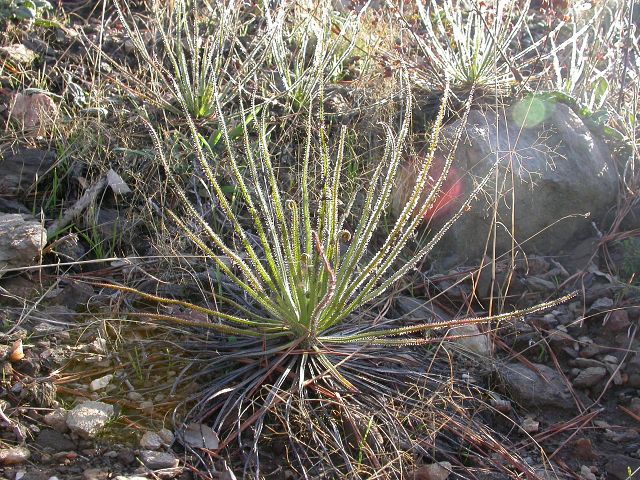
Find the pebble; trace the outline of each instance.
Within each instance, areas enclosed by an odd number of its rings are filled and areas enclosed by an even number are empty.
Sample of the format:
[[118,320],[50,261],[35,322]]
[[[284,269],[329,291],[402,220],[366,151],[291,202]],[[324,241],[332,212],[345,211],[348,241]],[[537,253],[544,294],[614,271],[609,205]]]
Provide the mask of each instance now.
[[25,65],[29,65],[34,62],[37,57],[37,53],[22,44],[11,44],[11,45],[0,47],[0,55],[1,55],[10,59],[14,62],[20,64]]
[[177,467],[179,462],[177,458],[172,453],[147,450],[143,450],[140,454],[140,459],[146,467],[152,470],[157,470]]
[[555,370],[546,365],[538,364],[532,364],[533,369],[519,363],[500,366],[498,373],[505,385],[507,392],[510,396],[524,405],[536,408],[551,407],[570,409],[574,408],[571,394],[566,385],[562,376]]
[[165,446],[170,447],[173,443],[175,439],[175,437],[172,431],[168,429],[164,428],[162,428],[162,429],[158,431],[158,435],[162,440],[162,442]]
[[14,465],[23,463],[30,458],[31,454],[27,448],[23,447],[13,447],[9,448],[4,448],[0,449],[0,465]]
[[75,433],[82,438],[88,439],[94,437],[106,423],[110,420],[114,413],[113,406],[102,402],[92,401],[88,401],[74,407],[69,413],[67,419],[67,425],[71,431]]
[[92,469],[88,469],[83,472],[83,480],[107,480],[111,477],[110,471],[97,468]]
[[602,367],[588,367],[580,372],[577,376],[573,381],[573,385],[578,388],[588,388],[593,386],[599,383],[607,374],[606,368]]
[[631,477],[628,476],[628,468],[631,472],[640,471],[640,460],[621,454],[615,454],[608,457],[608,461],[605,467],[608,476],[606,478],[609,480],[626,480],[630,479],[637,480],[640,476],[638,473],[637,473]]
[[427,465],[423,465],[415,470],[412,478],[415,480],[446,480],[451,473],[452,469],[451,463],[447,462],[440,462]]
[[156,450],[160,449],[163,444],[162,438],[155,432],[149,431],[145,432],[140,441],[140,445],[143,449],[150,450]]
[[631,324],[627,310],[615,310],[611,312],[605,327],[609,332],[615,333],[619,333],[626,332]]
[[492,353],[492,348],[491,341],[488,335],[481,332],[476,325],[461,325],[452,328],[448,331],[447,336],[461,336],[460,338],[456,338],[452,341],[466,351],[473,353],[482,357],[491,357]]
[[580,471],[580,473],[581,477],[585,480],[597,480],[597,478],[595,474],[591,471],[590,467],[586,466],[587,465],[582,465]]
[[109,374],[94,380],[90,383],[90,390],[95,392],[96,391],[103,389],[109,385],[109,384],[113,378],[113,374]]
[[68,431],[67,422],[68,411],[63,409],[56,409],[44,415],[43,420],[44,423],[60,433],[64,433]]
[[143,400],[143,395],[139,393],[134,391],[131,391],[126,394],[127,398],[132,401],[139,402]]
[[612,309],[614,302],[611,298],[607,297],[603,297],[594,301],[590,307],[588,312],[603,312]]
[[521,426],[525,432],[531,434],[535,433],[539,431],[539,422],[530,417],[526,417],[522,422]]
[[142,411],[144,413],[148,415],[152,414],[153,413],[154,405],[152,401],[147,400],[140,403],[139,407]]

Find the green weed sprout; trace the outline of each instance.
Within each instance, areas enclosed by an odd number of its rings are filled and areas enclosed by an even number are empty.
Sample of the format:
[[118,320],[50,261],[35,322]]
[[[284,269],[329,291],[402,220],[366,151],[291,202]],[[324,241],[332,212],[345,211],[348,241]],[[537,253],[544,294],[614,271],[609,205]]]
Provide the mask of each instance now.
[[[298,453],[294,455],[309,475],[318,475],[317,466],[357,477],[371,478],[365,464],[375,469],[396,468],[397,452],[389,452],[388,445],[398,445],[407,427],[388,405],[402,404],[418,406],[427,384],[425,368],[408,349],[442,340],[438,331],[462,324],[474,324],[505,320],[549,307],[557,302],[491,317],[405,324],[401,319],[369,320],[370,305],[423,259],[489,180],[490,174],[478,183],[471,196],[432,239],[407,258],[405,252],[448,173],[462,128],[458,129],[442,173],[429,193],[424,194],[439,137],[449,90],[445,93],[431,137],[430,148],[404,208],[387,230],[380,228],[393,190],[411,120],[412,102],[405,78],[403,97],[406,101],[402,124],[397,134],[387,127],[385,151],[369,180],[357,211],[355,199],[340,205],[346,129],[341,130],[335,155],[330,155],[320,100],[320,122],[309,112],[300,177],[300,191],[290,195],[281,190],[271,153],[265,112],[258,113],[252,104],[252,131],[244,124],[242,157],[230,139],[217,89],[213,95],[227,155],[218,158],[187,115],[194,153],[231,231],[215,232],[188,198],[164,153],[158,136],[148,124],[159,156],[182,211],[165,211],[182,233],[193,242],[221,273],[221,294],[214,294],[219,308],[213,309],[180,300],[160,297],[123,286],[108,286],[166,306],[178,306],[208,316],[207,322],[159,313],[135,313],[142,319],[190,328],[190,342],[185,348],[196,371],[182,380],[207,378],[206,389],[193,397],[187,420],[209,423],[221,436],[220,450],[235,441],[253,452],[247,468],[259,470],[259,446],[266,420],[281,419],[283,430]],[[212,167],[214,161],[227,164],[248,220],[243,222],[234,212]],[[310,191],[313,168],[320,170],[320,192]],[[247,110],[241,101],[240,109],[246,118]],[[369,247],[376,235],[376,251]],[[422,392],[409,399],[409,391]],[[250,432],[250,441],[242,435]]]
[[[162,40],[161,55],[156,54],[135,23],[126,20],[132,16],[126,4],[113,0],[119,19],[142,62],[150,70],[151,78],[141,78],[135,75],[126,75],[136,85],[138,94],[148,102],[179,115],[183,113],[183,108],[195,119],[207,118],[215,113],[214,88],[219,89],[221,97],[225,97],[229,85],[244,85],[245,81],[253,75],[257,64],[254,57],[261,49],[258,45],[266,39],[266,35],[254,48],[247,49],[240,45],[237,35],[241,28],[237,6],[232,2],[204,2],[197,0],[177,0],[166,6],[156,3],[153,8],[155,25]],[[241,70],[232,72],[230,65],[234,57],[243,61],[233,65]],[[242,54],[230,54],[235,49],[240,49]],[[113,64],[122,70],[121,65]],[[234,76],[231,81],[227,75]]]
[[286,100],[286,105],[294,112],[300,111],[303,107],[308,108],[313,98],[317,98],[320,89],[324,87],[320,82],[337,80],[343,72],[345,62],[350,58],[356,45],[361,18],[366,10],[366,6],[356,15],[350,14],[343,18],[332,15],[329,2],[320,2],[318,8],[311,11],[303,6],[301,12],[296,12],[296,6],[283,3],[274,8],[264,1],[263,9],[268,31],[273,32],[269,46],[269,61],[273,64],[275,76],[269,89],[276,93],[276,98],[283,96]]
[[440,83],[444,72],[451,80],[452,88],[469,90],[472,85],[478,88],[489,88],[504,92],[516,79],[517,69],[521,67],[520,62],[539,44],[537,43],[515,54],[509,50],[511,43],[517,39],[525,22],[529,1],[519,2],[512,0],[497,0],[480,5],[462,0],[433,0],[426,7],[421,0],[416,2],[425,32],[423,36],[415,35],[419,47],[432,64],[430,70],[436,83]]

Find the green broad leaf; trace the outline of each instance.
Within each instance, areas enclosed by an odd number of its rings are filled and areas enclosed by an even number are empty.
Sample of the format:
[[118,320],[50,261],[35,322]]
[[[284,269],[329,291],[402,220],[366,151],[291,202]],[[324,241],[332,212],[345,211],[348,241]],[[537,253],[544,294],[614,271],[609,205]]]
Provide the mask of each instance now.
[[621,141],[625,140],[625,137],[621,132],[614,128],[604,125],[603,130],[604,135],[612,139],[616,140]]
[[609,90],[609,84],[605,78],[600,77],[596,83],[595,88],[595,98],[597,105],[601,105],[605,98]]
[[235,193],[236,191],[236,187],[233,185],[222,185],[220,188],[222,192],[226,195],[231,195]]
[[207,142],[210,148],[212,149],[219,143],[221,138],[222,138],[222,131],[220,130],[216,130],[216,131],[212,133]]
[[48,28],[58,28],[62,29],[63,25],[60,23],[54,20],[40,18],[36,18],[34,22],[36,26]]
[[592,113],[590,117],[593,121],[599,124],[604,125],[608,122],[609,118],[609,114],[605,109],[601,109]]

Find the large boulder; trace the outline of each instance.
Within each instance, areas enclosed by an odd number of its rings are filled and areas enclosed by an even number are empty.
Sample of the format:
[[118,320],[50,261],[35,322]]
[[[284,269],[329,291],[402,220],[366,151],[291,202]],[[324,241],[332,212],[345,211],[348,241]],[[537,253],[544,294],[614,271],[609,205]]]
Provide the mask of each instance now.
[[[482,112],[475,110],[470,113],[457,150],[449,179],[445,183],[437,211],[429,210],[425,219],[431,229],[438,229],[463,204],[480,180],[487,176],[497,161],[498,169],[471,207],[452,227],[434,251],[445,267],[464,262],[479,262],[488,246],[491,254],[493,224],[495,224],[497,255],[509,251],[514,245],[528,253],[558,255],[568,246],[593,233],[592,221],[598,224],[615,204],[618,187],[618,175],[607,146],[589,130],[578,115],[566,104],[529,98],[503,110]],[[396,213],[402,204],[402,195],[415,177],[415,167],[404,165],[397,182],[399,194],[393,199]],[[442,167],[447,141],[442,141],[435,163],[434,176]],[[442,130],[444,138],[451,139],[459,125],[458,121]]]

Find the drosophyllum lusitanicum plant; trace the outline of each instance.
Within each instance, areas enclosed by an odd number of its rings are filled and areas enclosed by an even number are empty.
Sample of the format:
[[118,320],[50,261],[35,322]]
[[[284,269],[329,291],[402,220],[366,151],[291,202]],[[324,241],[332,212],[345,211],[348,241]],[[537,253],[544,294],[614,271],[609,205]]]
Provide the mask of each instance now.
[[[402,475],[403,449],[416,448],[428,456],[429,442],[415,444],[416,435],[429,437],[434,431],[424,423],[425,405],[441,385],[451,385],[448,371],[441,376],[428,367],[427,347],[441,341],[440,333],[455,325],[497,322],[546,308],[558,302],[487,318],[469,318],[444,322],[406,322],[377,315],[371,305],[423,259],[488,181],[483,179],[465,203],[428,242],[407,258],[406,252],[449,171],[461,129],[436,182],[425,196],[424,192],[439,137],[448,96],[447,88],[431,136],[430,146],[406,204],[390,227],[380,229],[389,202],[409,131],[412,105],[406,78],[400,85],[405,104],[402,122],[397,133],[387,126],[384,154],[364,187],[357,210],[353,199],[341,202],[341,177],[345,156],[345,128],[331,149],[320,100],[308,119],[306,140],[300,160],[299,191],[291,194],[281,189],[268,133],[266,108],[247,107],[240,99],[241,116],[255,120],[243,128],[243,149],[230,140],[218,93],[214,91],[216,114],[227,151],[212,151],[189,118],[192,147],[206,182],[229,226],[226,232],[215,231],[191,201],[174,172],[155,131],[150,129],[177,202],[176,208],[166,210],[179,232],[191,241],[218,270],[221,287],[216,295],[217,309],[151,295],[123,286],[110,286],[166,306],[180,306],[206,317],[207,321],[156,313],[135,313],[148,322],[163,322],[189,330],[188,350],[194,373],[183,380],[206,379],[203,391],[188,400],[189,409],[181,419],[210,425],[220,436],[219,448],[242,446],[246,468],[258,474],[262,451],[279,438],[286,438],[287,462],[297,465],[301,474],[369,478],[377,472],[387,478]],[[236,204],[232,206],[215,171],[216,161],[226,164],[236,191]],[[310,191],[311,175],[319,175],[319,191]],[[375,236],[377,248],[368,248]],[[237,214],[240,200],[242,215]]]

